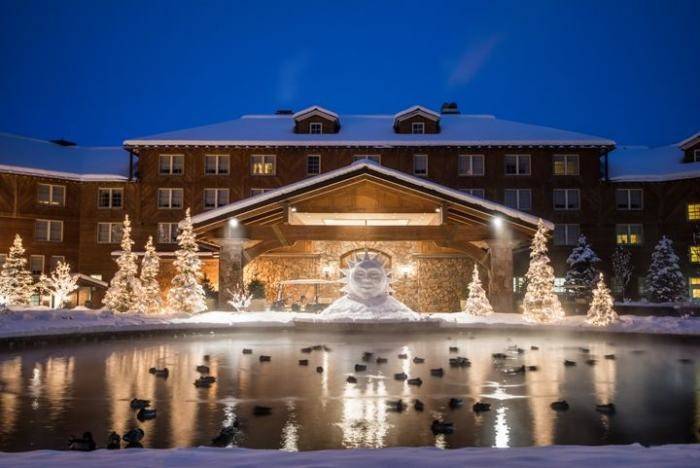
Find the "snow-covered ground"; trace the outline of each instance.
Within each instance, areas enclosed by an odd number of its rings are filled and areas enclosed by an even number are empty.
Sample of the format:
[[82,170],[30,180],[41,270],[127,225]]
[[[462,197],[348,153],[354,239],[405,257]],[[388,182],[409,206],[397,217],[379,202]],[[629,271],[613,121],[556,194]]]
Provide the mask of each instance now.
[[[317,313],[258,312],[236,313],[217,311],[207,312],[190,316],[178,316],[170,315],[148,316],[133,314],[114,314],[108,311],[78,308],[67,310],[52,310],[43,308],[7,311],[0,313],[0,338],[57,335],[77,333],[94,333],[116,331],[173,330],[196,329],[233,329],[249,327],[293,328],[295,319],[317,322],[320,317]],[[525,322],[520,314],[497,313],[489,316],[472,316],[462,313],[437,313],[422,315],[423,320],[432,322],[439,321],[442,328],[496,328],[549,329],[579,331],[598,331],[682,335],[700,335],[700,317],[643,316],[621,316],[619,322],[608,327],[593,327],[586,324],[584,316],[571,316],[555,324],[544,325]]]
[[14,453],[0,453],[0,465],[17,468],[30,466],[83,467],[105,466],[126,468],[159,466],[176,467],[209,465],[214,466],[257,467],[266,466],[323,467],[377,467],[400,466],[407,468],[432,466],[447,467],[475,467],[514,466],[526,468],[555,467],[589,467],[594,465],[600,468],[614,467],[655,468],[661,467],[682,468],[700,466],[700,444],[670,445],[647,448],[638,445],[616,446],[556,446],[500,449],[486,448],[471,448],[444,450],[433,448],[402,448],[313,451],[291,453],[282,451],[268,450],[201,448],[173,449],[126,449],[118,451],[101,450],[89,453],[61,451],[38,451]]

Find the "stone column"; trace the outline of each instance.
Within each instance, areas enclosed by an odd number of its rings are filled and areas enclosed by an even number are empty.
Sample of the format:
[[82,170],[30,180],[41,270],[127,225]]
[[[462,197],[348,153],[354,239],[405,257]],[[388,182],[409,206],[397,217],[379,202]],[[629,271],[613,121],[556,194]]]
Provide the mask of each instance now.
[[501,240],[488,240],[490,256],[490,270],[489,299],[495,312],[515,312],[514,308],[513,285],[513,255],[512,248],[507,241]]
[[219,261],[219,281],[218,304],[222,310],[230,310],[233,308],[226,302],[230,299],[228,291],[234,291],[238,288],[243,286],[243,267],[245,266],[244,251],[244,239],[219,239],[220,244]]

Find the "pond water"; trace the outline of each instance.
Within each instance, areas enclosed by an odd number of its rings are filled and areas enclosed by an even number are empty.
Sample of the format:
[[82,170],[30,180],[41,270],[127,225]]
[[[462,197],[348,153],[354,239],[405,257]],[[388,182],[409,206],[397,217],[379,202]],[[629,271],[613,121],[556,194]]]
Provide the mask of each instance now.
[[[415,446],[463,447],[468,446],[523,446],[557,444],[656,444],[697,442],[700,419],[700,375],[698,362],[683,362],[678,359],[700,357],[700,345],[668,340],[613,336],[554,335],[550,333],[480,332],[465,333],[385,334],[295,333],[291,332],[208,334],[113,339],[80,344],[55,344],[0,353],[0,450],[65,449],[69,435],[92,431],[99,447],[105,445],[108,432],[114,430],[121,434],[136,426],[145,429],[144,446],[161,448],[209,445],[220,429],[238,418],[241,425],[231,445],[253,448],[300,450],[361,447]],[[151,399],[158,416],[140,424],[129,404],[133,397]],[[205,355],[216,381],[210,389],[197,389],[193,384]],[[365,373],[353,370],[366,350],[389,360],[385,365],[369,361]],[[433,434],[429,426],[434,418],[455,423],[453,435]],[[468,356],[472,367],[451,369],[448,359],[457,356]],[[420,387],[393,379],[399,371],[424,380]],[[614,416],[597,413],[595,404],[614,402],[618,410]],[[523,364],[539,366],[537,371],[511,375],[505,371]],[[565,398],[571,406],[565,413],[551,410],[551,402]],[[168,379],[158,378],[148,372],[153,366],[170,368]],[[401,399],[409,406],[402,413],[394,412],[386,402]],[[491,403],[491,411],[476,414],[471,409],[475,401]],[[325,343],[331,350],[301,353],[300,348]],[[255,404],[273,408],[269,416],[253,416]],[[463,398],[464,407],[449,409],[449,398]],[[430,368],[445,368],[444,378],[430,376]],[[412,403],[418,397],[425,405],[423,412],[415,411]],[[507,352],[506,360],[495,360],[491,353]],[[271,362],[259,362],[260,354],[271,355]],[[523,347],[524,354],[506,350],[513,346]],[[309,359],[309,367],[298,366],[298,359]],[[576,361],[577,366],[564,367],[564,359]],[[349,374],[358,377],[355,384],[345,382]],[[425,363],[413,363],[414,356],[425,358]],[[615,354],[616,360],[604,359],[605,354]],[[242,354],[243,348],[252,348],[253,354]],[[408,359],[398,359],[399,353],[408,353]],[[449,346],[459,347],[459,353],[450,352]],[[585,364],[591,357],[597,360],[595,365]]]

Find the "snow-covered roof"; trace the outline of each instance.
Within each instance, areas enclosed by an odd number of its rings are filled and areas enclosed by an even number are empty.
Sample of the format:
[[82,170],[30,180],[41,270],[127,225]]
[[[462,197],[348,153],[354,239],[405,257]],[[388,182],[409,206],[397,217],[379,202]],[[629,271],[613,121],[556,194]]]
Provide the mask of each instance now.
[[608,154],[608,176],[611,181],[648,182],[657,182],[700,177],[700,162],[683,162],[684,152],[678,144],[651,148],[640,146],[621,146]]
[[394,116],[394,120],[399,121],[404,120],[411,117],[415,115],[422,115],[433,120],[437,120],[440,118],[440,114],[425,107],[419,105],[415,105],[397,113]]
[[120,147],[97,147],[63,146],[47,141],[0,132],[0,172],[6,172],[29,175],[87,181],[96,181],[127,180],[129,172],[129,153]]
[[700,132],[698,132],[693,135],[678,143],[678,146],[683,149],[686,149],[692,146],[700,141]]
[[322,107],[315,105],[301,110],[293,114],[292,117],[294,120],[298,120],[308,115],[315,114],[331,118],[331,120],[338,120],[339,116],[338,114]]
[[471,146],[611,146],[615,144],[613,140],[570,131],[494,118],[491,115],[441,115],[440,122],[441,132],[434,134],[398,134],[394,132],[394,115],[340,115],[342,126],[337,134],[316,134],[294,133],[294,117],[287,115],[246,115],[231,121],[126,140],[124,144],[128,146],[188,145],[233,146]]
[[[287,195],[302,189],[326,182],[341,176],[365,170],[372,172],[389,176],[443,195],[471,204],[480,206],[488,210],[501,213],[511,218],[518,219],[534,226],[538,225],[539,217],[514,209],[498,203],[473,196],[461,191],[444,186],[440,184],[383,166],[371,160],[363,159],[346,166],[290,184],[211,210],[199,214],[192,217],[193,224],[199,224],[258,204],[269,200],[273,200],[281,195]],[[553,229],[555,225],[548,221],[544,221],[548,228]]]

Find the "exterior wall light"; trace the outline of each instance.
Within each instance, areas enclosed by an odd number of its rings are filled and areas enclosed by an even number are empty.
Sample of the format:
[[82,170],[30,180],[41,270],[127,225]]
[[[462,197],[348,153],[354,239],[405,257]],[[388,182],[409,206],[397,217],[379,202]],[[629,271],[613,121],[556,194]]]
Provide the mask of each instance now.
[[330,265],[326,265],[322,268],[322,272],[325,278],[325,279],[329,279],[333,269]]
[[496,216],[492,219],[492,223],[494,227],[500,229],[503,225],[503,220],[500,216]]
[[410,274],[412,273],[413,269],[411,265],[407,264],[406,265],[402,265],[399,269],[400,274],[402,275],[403,279],[407,279]]
[[237,228],[239,225],[239,221],[235,218],[230,218],[228,221],[228,223],[229,227],[233,228]]

